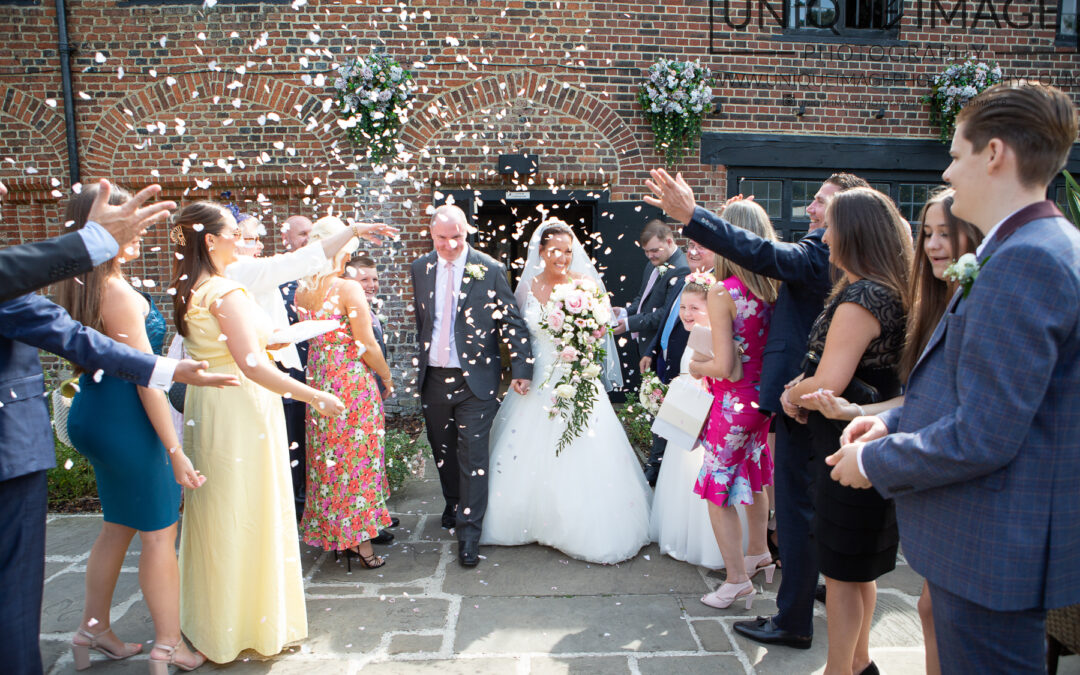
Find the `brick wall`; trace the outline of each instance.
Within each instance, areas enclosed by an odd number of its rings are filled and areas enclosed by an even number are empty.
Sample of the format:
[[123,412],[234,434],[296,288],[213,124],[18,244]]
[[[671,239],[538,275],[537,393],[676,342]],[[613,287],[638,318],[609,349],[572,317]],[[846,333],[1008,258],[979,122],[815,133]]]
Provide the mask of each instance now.
[[[291,213],[320,214],[328,211],[386,219],[404,229],[402,241],[378,252],[398,373],[411,371],[411,326],[406,263],[427,248],[423,214],[436,190],[515,186],[494,172],[497,155],[525,150],[541,155],[541,171],[531,188],[610,189],[612,199],[639,200],[648,168],[661,164],[635,98],[645,69],[660,56],[703,60],[717,75],[721,111],[705,120],[705,131],[934,138],[919,79],[939,71],[950,58],[974,50],[998,61],[1010,76],[1075,77],[1080,65],[1075,48],[1054,45],[1054,29],[1039,27],[1038,1],[1010,4],[1014,24],[1033,11],[1033,27],[997,27],[985,17],[970,28],[976,4],[969,2],[966,29],[930,27],[927,1],[920,29],[913,0],[901,25],[901,41],[880,45],[796,41],[785,37],[762,3],[732,3],[729,18],[734,25],[751,19],[745,29],[710,32],[708,1],[608,2],[517,0],[429,0],[423,3],[357,2],[233,5],[120,5],[115,1],[73,0],[68,7],[80,166],[84,180],[106,175],[131,188],[159,180],[177,200],[213,197],[228,188],[246,211],[259,211],[269,231],[268,252],[281,250],[276,223]],[[61,198],[70,189],[54,6],[0,6],[0,178],[13,189],[0,214],[0,246],[59,232]],[[420,89],[403,140],[411,157],[391,181],[365,164],[324,105],[332,92],[332,63],[377,47],[412,69]],[[132,265],[131,275],[154,282],[159,293],[170,274],[164,231],[149,234],[146,258]],[[700,165],[694,154],[680,167],[707,205],[726,195],[724,168]],[[1061,82],[1080,101],[1075,83]]]

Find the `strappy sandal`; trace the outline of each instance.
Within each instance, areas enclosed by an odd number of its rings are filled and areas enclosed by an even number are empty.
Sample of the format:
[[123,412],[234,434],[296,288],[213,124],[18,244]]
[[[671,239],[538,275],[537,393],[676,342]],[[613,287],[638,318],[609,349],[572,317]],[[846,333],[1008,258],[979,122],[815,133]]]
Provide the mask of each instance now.
[[72,640],[71,647],[75,663],[76,670],[85,670],[91,666],[89,651],[94,649],[112,660],[122,660],[142,652],[142,645],[135,643],[123,643],[127,646],[132,644],[135,648],[128,653],[115,653],[107,647],[98,643],[99,638],[112,631],[111,627],[97,634],[93,634],[82,628],[77,629],[77,634],[82,636],[89,640],[91,644],[85,645],[79,644]]
[[149,660],[149,669],[150,675],[168,675],[168,666],[175,665],[178,669],[189,672],[203,665],[207,660],[204,654],[195,651],[195,653],[199,660],[195,665],[189,666],[176,661],[176,651],[183,642],[182,639],[172,646],[163,643],[155,642],[151,652],[155,649],[159,649],[168,653],[168,660],[154,659],[151,653]]
[[376,569],[385,565],[386,561],[375,554],[368,556],[361,554],[358,549],[349,549],[349,551],[356,554],[364,568],[369,569]]

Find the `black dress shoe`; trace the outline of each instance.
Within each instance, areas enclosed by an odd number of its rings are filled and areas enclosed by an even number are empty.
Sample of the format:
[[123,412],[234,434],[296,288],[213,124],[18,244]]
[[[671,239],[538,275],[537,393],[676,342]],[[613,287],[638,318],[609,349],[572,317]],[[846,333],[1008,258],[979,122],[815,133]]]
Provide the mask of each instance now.
[[389,526],[391,528],[393,528],[399,526],[400,522],[400,520],[396,517],[391,517],[391,522]]
[[457,504],[448,504],[444,509],[441,519],[441,527],[448,529],[456,528],[456,517]]
[[659,469],[658,465],[649,464],[644,469],[645,477],[650,486],[655,488],[658,479]]
[[757,642],[768,644],[776,644],[801,649],[810,649],[812,641],[812,636],[802,636],[777,628],[770,617],[759,617],[754,621],[739,621],[732,624],[735,632]]
[[826,584],[817,584],[815,591],[815,599],[822,603],[826,602]]
[[875,663],[871,661],[868,666],[861,671],[858,675],[881,675]]
[[381,529],[377,537],[373,538],[370,540],[372,544],[381,545],[389,544],[394,541],[395,535],[383,529]]
[[479,561],[478,546],[478,541],[459,541],[459,549],[458,554],[460,564],[465,567],[476,567]]

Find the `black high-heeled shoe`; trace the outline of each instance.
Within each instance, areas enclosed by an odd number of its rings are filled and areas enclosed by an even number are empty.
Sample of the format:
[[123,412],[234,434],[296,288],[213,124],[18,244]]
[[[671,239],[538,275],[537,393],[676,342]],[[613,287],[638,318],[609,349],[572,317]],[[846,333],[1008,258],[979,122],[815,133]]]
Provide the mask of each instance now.
[[385,565],[386,561],[373,553],[369,556],[365,556],[360,553],[358,549],[348,549],[349,552],[356,554],[364,568],[369,569],[376,569]]

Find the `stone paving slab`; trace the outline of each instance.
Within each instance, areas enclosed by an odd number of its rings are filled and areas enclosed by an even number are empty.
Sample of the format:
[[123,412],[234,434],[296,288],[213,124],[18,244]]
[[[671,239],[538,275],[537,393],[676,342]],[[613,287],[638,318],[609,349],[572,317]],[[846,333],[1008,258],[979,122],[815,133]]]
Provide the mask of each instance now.
[[714,675],[718,673],[731,673],[743,671],[743,665],[735,655],[693,655],[676,658],[654,657],[641,659],[637,662],[638,670],[642,675]]
[[607,657],[534,657],[528,660],[529,672],[535,675],[629,675],[631,672],[627,657],[611,656]]
[[472,597],[463,601],[458,621],[455,651],[459,653],[509,653],[530,652],[553,653],[581,653],[673,651],[697,651],[697,646],[686,622],[682,620],[676,598],[666,595],[639,596],[532,597],[528,598]]
[[387,629],[398,632],[441,629],[446,625],[450,603],[445,600],[406,598],[341,598],[337,599],[309,599],[307,603],[309,637],[302,643],[304,653],[317,657],[360,655],[374,652],[379,646]]

